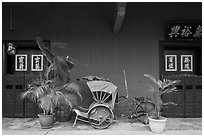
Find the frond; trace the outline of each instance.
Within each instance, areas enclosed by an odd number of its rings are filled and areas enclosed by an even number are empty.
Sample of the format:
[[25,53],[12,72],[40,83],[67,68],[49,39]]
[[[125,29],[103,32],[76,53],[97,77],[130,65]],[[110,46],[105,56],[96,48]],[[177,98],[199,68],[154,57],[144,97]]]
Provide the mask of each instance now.
[[153,92],[153,93],[156,92],[155,88],[153,86],[149,85],[149,87],[148,91]]
[[165,93],[169,93],[176,92],[177,91],[177,87],[172,87],[174,88],[167,89],[162,93],[164,94]]
[[66,94],[64,95],[66,104],[69,105],[72,110],[75,106],[78,106],[79,102],[79,100],[77,96],[73,94]]
[[148,75],[149,74],[144,74],[144,76],[149,78],[156,84],[158,84],[154,76]]
[[178,105],[176,103],[172,102],[165,102],[167,103],[162,103],[163,106],[172,105]]
[[81,102],[83,98],[82,97],[80,92],[80,88],[78,84],[74,83],[69,83],[65,85],[65,89],[66,89],[64,94],[68,94],[66,93],[71,94],[75,94],[80,100]]
[[48,88],[48,85],[43,85],[37,88],[36,89],[34,93],[34,95],[38,98],[40,98],[46,94],[47,94],[49,86]]
[[64,94],[62,92],[58,91],[57,90],[54,94],[52,100],[53,98],[53,102],[55,106],[58,106],[62,104],[66,104]]
[[47,94],[48,90],[49,90],[49,86],[44,84],[40,86],[38,86],[30,85],[27,89],[26,91],[21,93],[21,99],[23,99],[27,98],[33,101],[33,102],[37,102],[40,98],[46,94]]
[[159,88],[163,89],[163,82],[160,80],[158,80],[157,84]]
[[175,84],[180,82],[180,80],[170,81],[172,80],[168,80],[164,82],[163,83],[163,89],[164,89]]
[[34,94],[34,90],[30,90],[32,89],[28,90],[24,92],[20,93],[22,94],[20,95],[21,99],[23,99],[27,98],[34,102],[37,102],[37,99],[35,95]]
[[171,81],[167,84],[163,87],[165,87],[163,92],[162,93],[162,94],[167,93],[171,93],[177,91],[177,87],[176,87],[172,84],[175,84],[180,82],[180,80],[175,80],[177,81]]
[[54,63],[53,63],[46,69],[45,74],[45,76],[47,80],[48,80],[50,76],[54,75],[54,71],[52,70],[56,69],[56,67]]
[[54,108],[52,100],[52,96],[48,94],[44,96],[39,99],[39,107],[41,108],[46,112],[52,112],[50,111]]

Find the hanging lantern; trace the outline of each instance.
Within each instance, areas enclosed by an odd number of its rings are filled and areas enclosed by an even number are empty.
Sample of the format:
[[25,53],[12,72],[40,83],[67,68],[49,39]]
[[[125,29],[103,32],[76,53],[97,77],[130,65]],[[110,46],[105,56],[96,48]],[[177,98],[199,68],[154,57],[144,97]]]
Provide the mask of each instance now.
[[7,43],[7,53],[10,55],[14,55],[16,52],[16,48],[14,44],[12,43]]

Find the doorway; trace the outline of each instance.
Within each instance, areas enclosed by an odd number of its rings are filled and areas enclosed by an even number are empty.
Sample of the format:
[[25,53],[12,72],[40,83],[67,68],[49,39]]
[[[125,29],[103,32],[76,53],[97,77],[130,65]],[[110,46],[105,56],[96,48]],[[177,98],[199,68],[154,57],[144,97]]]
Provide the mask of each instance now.
[[202,42],[198,41],[161,41],[159,42],[160,46],[159,51],[160,52],[159,59],[160,68],[159,72],[161,77],[173,80],[180,80],[181,82],[176,85],[178,89],[178,91],[174,93],[170,94],[167,94],[163,95],[163,99],[165,103],[170,101],[174,102],[178,105],[176,106],[170,106],[167,108],[163,110],[163,115],[169,117],[183,117],[181,118],[190,117],[202,117]]
[[[2,107],[3,117],[37,117],[37,115],[39,111],[37,105],[31,102],[27,99],[23,101],[20,97],[20,94],[24,91],[27,84],[33,79],[39,77],[39,74],[42,73],[45,68],[48,64],[46,60],[42,55],[40,50],[37,45],[35,41],[3,41],[3,62],[2,89]],[[41,56],[45,59],[40,60],[43,65],[39,70],[36,71],[30,67],[34,66],[32,65],[34,58],[32,55]],[[12,43],[15,48],[15,53],[13,54],[9,54],[8,51],[8,43]],[[47,47],[49,47],[49,43],[47,40],[46,43]]]

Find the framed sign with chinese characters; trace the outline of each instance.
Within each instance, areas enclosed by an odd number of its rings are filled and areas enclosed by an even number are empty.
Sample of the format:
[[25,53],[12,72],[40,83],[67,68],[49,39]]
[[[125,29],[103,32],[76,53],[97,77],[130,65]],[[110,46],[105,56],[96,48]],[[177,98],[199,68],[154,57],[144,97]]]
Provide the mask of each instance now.
[[43,71],[43,55],[32,55],[31,58],[31,71]]
[[193,56],[191,55],[181,55],[181,71],[193,71]]
[[16,54],[15,57],[15,71],[27,71],[27,55],[25,54]]
[[177,71],[177,55],[165,55],[165,71]]
[[184,39],[197,40],[201,40],[202,38],[202,24],[200,23],[172,23],[168,25],[168,29],[167,36],[168,39],[177,39],[175,40]]

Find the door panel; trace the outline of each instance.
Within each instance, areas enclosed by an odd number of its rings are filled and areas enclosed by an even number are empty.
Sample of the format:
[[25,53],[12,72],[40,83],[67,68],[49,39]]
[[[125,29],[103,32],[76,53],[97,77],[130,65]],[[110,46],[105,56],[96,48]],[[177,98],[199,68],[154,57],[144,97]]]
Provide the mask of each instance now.
[[194,102],[195,108],[195,117],[202,117],[202,78],[201,77],[197,77],[195,80],[195,104]]
[[2,95],[3,99],[2,97],[3,104],[2,102],[3,106],[2,107],[3,113],[3,117],[9,117],[13,116],[14,112],[13,114],[14,106],[14,99],[13,101],[14,95],[13,91],[14,89],[13,80],[12,76],[8,76],[4,78],[4,80],[3,87],[4,91]]
[[181,77],[175,76],[171,77],[173,76],[169,76],[165,77],[165,78],[173,80],[180,80],[181,82],[175,85],[177,88],[178,89],[177,92],[172,93],[168,94],[164,94],[163,97],[162,96],[164,102],[173,102],[177,104],[176,106],[172,105],[169,106],[167,110],[166,108],[164,111],[164,115],[170,117],[184,117],[184,111],[185,113],[184,106],[185,106],[184,101],[184,85],[183,87],[184,79]]
[[168,79],[176,80],[180,80],[180,83],[176,84],[177,88],[177,92],[173,93],[172,95],[173,95],[175,100],[176,100],[178,101],[174,103],[177,103],[178,107],[176,106],[172,106],[176,108],[175,115],[175,117],[183,117],[184,115],[185,108],[184,99],[185,99],[184,96],[184,91],[185,93],[183,84],[184,82],[184,78],[180,77],[172,77],[174,78],[170,78]]
[[195,88],[194,90],[195,85],[194,82],[194,78],[192,77],[186,77],[185,80],[185,107],[186,105],[185,109],[186,107],[185,116],[188,117],[195,117],[194,112],[194,97],[195,99],[194,94]]

